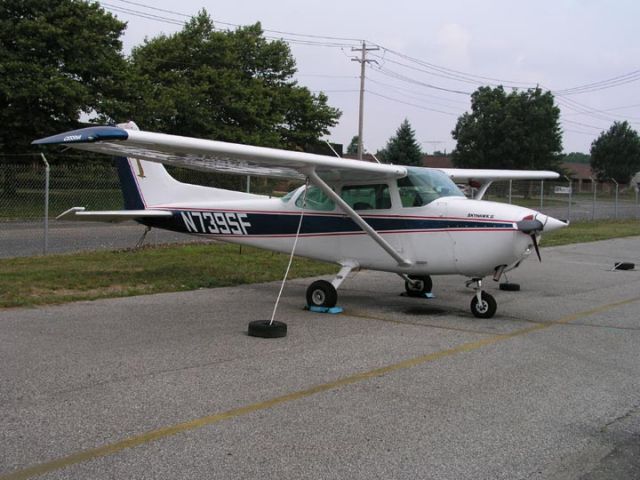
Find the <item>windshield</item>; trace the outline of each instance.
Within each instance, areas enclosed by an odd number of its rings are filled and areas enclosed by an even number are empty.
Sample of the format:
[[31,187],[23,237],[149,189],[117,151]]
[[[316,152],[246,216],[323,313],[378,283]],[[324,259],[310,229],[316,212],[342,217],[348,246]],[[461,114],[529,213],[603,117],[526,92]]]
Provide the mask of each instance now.
[[441,171],[434,169],[407,167],[408,174],[405,178],[398,179],[397,183],[403,207],[416,207],[425,205],[439,198],[447,196],[465,196],[451,179]]

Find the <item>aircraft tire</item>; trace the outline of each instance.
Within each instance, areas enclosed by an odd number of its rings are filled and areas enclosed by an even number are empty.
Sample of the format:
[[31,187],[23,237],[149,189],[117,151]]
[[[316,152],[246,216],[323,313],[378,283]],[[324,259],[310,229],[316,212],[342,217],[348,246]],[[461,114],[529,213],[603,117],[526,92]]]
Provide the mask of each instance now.
[[306,299],[309,306],[332,308],[337,304],[337,292],[334,286],[330,282],[323,280],[319,280],[312,283],[308,288],[306,292]]
[[497,304],[493,296],[483,291],[481,295],[482,300],[483,301],[479,303],[476,295],[473,296],[470,307],[473,315],[478,318],[489,318],[493,317],[496,312],[497,308]]
[[428,275],[421,276],[419,275],[408,275],[411,279],[419,282],[419,285],[417,287],[413,285],[409,282],[405,280],[405,290],[408,296],[413,297],[419,297],[424,296],[425,293],[429,293],[432,291],[433,285],[431,277]]
[[520,284],[514,283],[508,283],[504,282],[499,284],[500,291],[501,290],[506,291],[520,291]]
[[249,323],[247,334],[250,336],[264,338],[278,338],[285,337],[287,333],[287,324],[283,322],[275,321],[272,323],[268,320],[257,320]]

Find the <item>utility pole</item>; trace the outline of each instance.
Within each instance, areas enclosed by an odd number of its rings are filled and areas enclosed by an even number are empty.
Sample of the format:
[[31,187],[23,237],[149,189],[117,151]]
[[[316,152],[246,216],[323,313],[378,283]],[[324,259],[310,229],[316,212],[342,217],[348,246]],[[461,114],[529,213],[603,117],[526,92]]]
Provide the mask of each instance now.
[[367,51],[372,51],[379,50],[379,47],[366,47],[366,43],[363,39],[361,48],[352,47],[352,51],[357,52],[361,52],[360,58],[356,57],[351,58],[352,61],[360,62],[361,66],[360,81],[359,117],[358,136],[358,151],[357,149],[358,159],[362,160],[363,152],[363,128],[364,106],[365,76],[365,67],[366,63],[378,62],[366,58]]

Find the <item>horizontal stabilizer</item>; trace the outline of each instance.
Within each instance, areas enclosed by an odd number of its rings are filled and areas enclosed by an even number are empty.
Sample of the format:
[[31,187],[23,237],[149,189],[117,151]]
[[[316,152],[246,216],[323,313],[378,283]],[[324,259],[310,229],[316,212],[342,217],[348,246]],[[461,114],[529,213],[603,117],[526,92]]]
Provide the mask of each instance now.
[[78,221],[104,222],[115,223],[130,220],[136,220],[144,218],[172,217],[172,212],[165,210],[126,210],[104,211],[86,211],[84,207],[74,207],[56,217],[57,220]]

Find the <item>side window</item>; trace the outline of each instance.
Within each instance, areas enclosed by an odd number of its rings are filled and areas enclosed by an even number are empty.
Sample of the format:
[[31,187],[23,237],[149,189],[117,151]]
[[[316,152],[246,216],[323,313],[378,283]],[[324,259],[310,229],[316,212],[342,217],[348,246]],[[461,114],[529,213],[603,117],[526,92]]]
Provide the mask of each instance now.
[[344,186],[341,191],[341,196],[344,201],[355,210],[380,209],[391,209],[391,200],[388,185],[384,184],[376,184],[374,185],[366,185]]
[[[334,202],[329,198],[317,187],[313,185],[310,185],[307,190],[306,199],[306,205],[304,208],[309,210],[324,211],[330,211],[334,210],[335,206]],[[296,200],[295,205],[298,207],[303,208],[303,202],[305,197],[304,190],[303,190]]]

